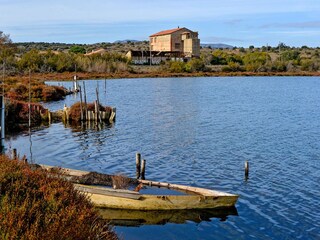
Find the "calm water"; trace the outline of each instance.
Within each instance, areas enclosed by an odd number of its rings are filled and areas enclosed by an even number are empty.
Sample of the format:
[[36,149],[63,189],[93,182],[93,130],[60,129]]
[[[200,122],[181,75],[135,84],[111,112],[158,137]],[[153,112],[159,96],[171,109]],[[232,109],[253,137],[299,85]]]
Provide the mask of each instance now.
[[[187,220],[185,224],[169,224],[134,227],[116,227],[116,232],[127,239],[320,239],[320,141],[320,78],[312,77],[236,77],[232,78],[187,78],[110,80],[106,81],[85,81],[89,100],[95,99],[95,87],[100,87],[100,102],[117,107],[117,122],[100,131],[90,130],[81,131],[65,127],[61,124],[53,124],[48,128],[33,132],[31,152],[34,162],[108,173],[123,173],[134,178],[135,172],[135,154],[138,150],[147,161],[147,178],[159,181],[187,184],[236,193],[240,195],[237,205],[238,216],[230,215],[224,222],[217,218],[197,223]],[[30,141],[26,134],[7,139],[7,147],[17,148],[30,159]],[[75,96],[70,96],[64,101],[46,104],[51,110],[61,109],[65,102],[68,106],[77,100]],[[246,159],[250,164],[250,179],[244,182],[244,163]],[[60,83],[70,87],[72,83]]]

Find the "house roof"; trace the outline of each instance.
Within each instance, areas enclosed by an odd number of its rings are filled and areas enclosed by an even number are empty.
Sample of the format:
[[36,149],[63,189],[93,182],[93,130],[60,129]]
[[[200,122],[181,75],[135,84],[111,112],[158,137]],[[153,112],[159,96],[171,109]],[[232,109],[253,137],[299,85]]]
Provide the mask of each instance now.
[[161,31],[157,33],[150,35],[150,37],[152,37],[164,35],[170,34],[183,29],[187,29],[185,28],[177,28],[173,29]]

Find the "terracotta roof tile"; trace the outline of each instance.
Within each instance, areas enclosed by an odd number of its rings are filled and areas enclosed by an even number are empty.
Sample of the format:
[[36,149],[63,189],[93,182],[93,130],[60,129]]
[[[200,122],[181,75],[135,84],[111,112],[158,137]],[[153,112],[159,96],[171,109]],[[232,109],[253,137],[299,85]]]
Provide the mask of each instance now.
[[177,28],[173,29],[161,31],[157,33],[150,35],[150,37],[152,37],[157,36],[170,34],[182,29],[185,29],[183,28]]

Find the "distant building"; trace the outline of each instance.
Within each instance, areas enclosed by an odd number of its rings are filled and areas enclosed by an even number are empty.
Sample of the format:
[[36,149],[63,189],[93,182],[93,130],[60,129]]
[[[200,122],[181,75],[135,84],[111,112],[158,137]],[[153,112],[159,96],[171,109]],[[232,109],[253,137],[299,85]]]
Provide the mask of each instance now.
[[169,52],[179,52],[183,54],[185,58],[196,57],[200,57],[200,40],[198,37],[198,32],[194,32],[186,28],[178,28],[180,27],[170,30],[166,30],[153,34],[149,37],[150,41],[150,51]]
[[136,50],[131,50],[127,52],[126,56],[133,64],[138,65],[145,65],[150,64],[150,58],[151,60],[151,64],[153,65],[157,65],[168,60],[183,61],[184,55],[183,57],[182,53],[176,51],[172,52],[162,51],[148,51],[140,50],[142,51]]

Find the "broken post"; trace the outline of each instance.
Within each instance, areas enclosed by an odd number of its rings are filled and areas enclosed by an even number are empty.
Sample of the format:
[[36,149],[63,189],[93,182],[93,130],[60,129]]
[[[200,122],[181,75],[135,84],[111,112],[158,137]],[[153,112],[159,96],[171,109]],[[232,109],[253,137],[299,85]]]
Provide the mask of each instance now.
[[247,180],[249,175],[249,162],[247,161],[245,161],[245,180]]
[[97,122],[101,122],[100,107],[99,95],[99,91],[97,87],[96,89],[97,105],[98,106],[97,111]]
[[143,159],[142,161],[141,170],[141,179],[144,180],[145,180],[145,174],[146,160]]
[[51,124],[52,122],[52,114],[48,109],[48,123]]
[[4,150],[5,131],[5,110],[4,97],[2,94],[0,97],[0,109],[1,107],[0,112],[0,133],[1,141],[0,145],[1,149],[1,154]]
[[98,101],[96,99],[94,103],[95,105],[95,119],[97,124],[99,121],[99,115],[98,111],[99,111]]
[[84,114],[86,121],[88,119],[88,115],[87,102],[86,94],[85,81],[83,81],[83,85],[84,97]]
[[13,152],[13,158],[14,160],[17,159],[17,149],[14,148],[12,152]]
[[82,97],[82,93],[81,86],[79,87],[80,97],[80,116],[82,122],[84,119],[83,110]]
[[140,153],[136,153],[136,178],[139,179],[140,177],[141,160],[141,155]]

